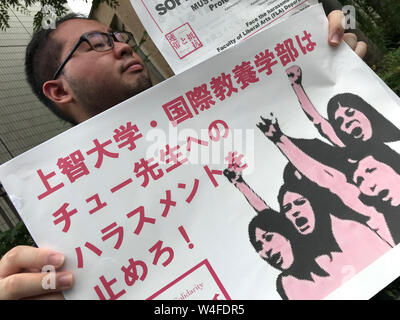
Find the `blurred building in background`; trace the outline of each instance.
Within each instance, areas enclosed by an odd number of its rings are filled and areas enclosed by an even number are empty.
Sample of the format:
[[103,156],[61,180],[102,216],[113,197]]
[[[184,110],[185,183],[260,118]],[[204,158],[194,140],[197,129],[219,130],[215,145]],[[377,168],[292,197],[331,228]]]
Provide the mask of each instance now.
[[[40,5],[30,7],[31,14],[22,13],[15,10],[9,10],[10,26],[6,31],[0,31],[0,164],[1,164],[70,128],[69,124],[59,119],[48,110],[33,94],[26,80],[24,69],[25,50],[33,32],[33,19],[36,12],[41,9]],[[12,227],[20,219],[7,204],[3,188],[0,192],[0,231],[4,231]]]

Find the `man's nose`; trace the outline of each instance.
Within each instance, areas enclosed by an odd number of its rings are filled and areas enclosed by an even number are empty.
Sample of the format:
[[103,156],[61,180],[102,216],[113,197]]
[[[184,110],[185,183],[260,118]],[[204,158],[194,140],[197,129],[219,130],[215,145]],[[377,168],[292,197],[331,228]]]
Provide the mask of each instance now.
[[123,42],[119,42],[115,41],[113,51],[117,58],[121,58],[126,55],[128,56],[132,56],[133,50],[128,44]]

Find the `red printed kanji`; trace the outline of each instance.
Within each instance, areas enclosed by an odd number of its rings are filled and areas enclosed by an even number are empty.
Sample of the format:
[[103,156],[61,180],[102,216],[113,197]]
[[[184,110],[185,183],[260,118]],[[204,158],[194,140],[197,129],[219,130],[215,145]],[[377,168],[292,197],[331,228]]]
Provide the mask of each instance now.
[[210,179],[214,186],[215,187],[219,186],[218,185],[218,184],[215,178],[214,179],[214,175],[222,175],[222,171],[220,170],[210,170],[210,169],[207,165],[203,167],[205,170]]
[[170,33],[166,35],[167,40],[172,41],[178,41],[178,40],[174,34],[172,33]]
[[[77,256],[78,264],[77,268],[83,268],[83,258],[82,251],[80,247],[76,247],[75,250]],[[88,242],[86,242],[84,246],[93,252],[98,256],[100,256],[102,255],[102,251],[92,244]]]
[[[107,281],[104,276],[101,276],[99,279],[104,287],[106,291],[109,296],[109,300],[115,300],[117,299],[126,293],[126,291],[124,290],[122,290],[116,294],[114,292],[111,288],[111,286],[115,284],[117,281],[114,277],[111,281]],[[98,285],[97,285],[93,288],[100,299],[101,300],[107,300],[103,293]]]
[[[229,134],[229,128],[226,122],[222,120],[214,120],[210,125],[208,129],[209,136],[211,140],[215,142],[219,141],[221,137],[220,130],[218,127],[218,125],[222,125],[224,129],[224,133],[222,137],[226,139]],[[214,135],[213,133],[214,129],[216,134]]]
[[105,149],[106,146],[112,143],[111,139],[106,141],[107,142],[101,143],[97,140],[99,139],[95,139],[93,141],[95,145],[96,146],[92,149],[86,152],[88,156],[89,155],[96,152],[98,153],[98,156],[97,161],[95,165],[96,168],[100,168],[102,164],[104,156],[107,156],[113,158],[118,158],[120,154],[111,152]]
[[217,78],[213,77],[210,83],[211,88],[213,91],[216,97],[221,101],[225,100],[226,96],[230,97],[231,96],[233,92],[238,92],[238,90],[235,86],[234,88],[231,77],[231,74],[227,74],[223,73],[219,76]]
[[278,63],[279,62],[275,60],[275,57],[273,53],[268,50],[270,49],[266,49],[264,52],[260,52],[257,56],[256,54],[254,62],[259,71],[257,72],[261,73],[265,71],[266,69],[266,74],[269,75],[272,73],[272,67]]
[[232,152],[228,152],[228,156],[224,159],[227,160],[229,165],[228,167],[231,168],[233,167],[235,171],[236,172],[240,172],[246,168],[248,167],[247,164],[242,165],[242,163],[241,161],[244,155],[238,155],[238,152],[236,151]]
[[[193,199],[198,189],[199,184],[199,180],[196,178],[194,182],[194,185],[191,192],[190,193],[189,197],[186,200],[187,203],[190,203]],[[184,189],[186,188],[186,184],[179,183],[178,186],[178,188]]]
[[180,49],[181,46],[179,42],[177,41],[172,41],[174,42],[170,42],[171,46],[175,49],[177,50]]
[[107,203],[101,201],[99,196],[97,192],[96,194],[95,194],[87,199],[86,200],[87,204],[88,203],[92,201],[95,201],[96,205],[96,207],[90,210],[89,213],[90,214],[92,214],[107,206]]
[[127,148],[132,151],[136,148],[136,144],[135,141],[142,137],[142,135],[139,131],[138,127],[136,125],[132,125],[130,121],[128,122],[127,122],[126,126],[122,125],[117,129],[114,130],[115,135],[113,137],[116,143],[122,142],[117,147],[122,148],[126,146],[130,146]]
[[61,173],[67,175],[67,176],[71,183],[75,182],[76,180],[85,175],[89,175],[89,171],[84,162],[84,158],[80,150],[77,150],[69,155],[68,157],[58,159],[57,166],[61,169]]
[[209,143],[206,141],[202,140],[192,137],[188,137],[187,141],[187,145],[186,149],[187,151],[191,151],[191,142],[194,142],[200,145],[207,146],[208,146]]
[[172,33],[166,35],[166,38],[169,42],[173,48],[178,49],[180,48],[180,44],[178,40],[174,34]]
[[162,217],[167,217],[168,214],[171,206],[176,206],[176,202],[171,200],[171,192],[172,191],[168,190],[166,192],[166,199],[160,199],[160,203],[165,205],[162,215]]
[[192,28],[189,22],[187,22],[182,25],[176,28],[165,35],[166,38],[180,59],[182,59],[188,55],[195,51],[203,45]]
[[159,165],[158,163],[155,163],[151,165],[149,164],[154,161],[154,160],[153,156],[151,159],[145,160],[144,158],[140,159],[140,162],[136,162],[134,168],[134,172],[136,173],[136,177],[140,177],[143,176],[144,180],[142,184],[140,185],[145,188],[148,184],[150,180],[149,175],[151,176],[153,180],[157,180],[161,178],[164,174],[162,170],[158,168],[156,173],[155,170]]
[[169,120],[173,123],[179,124],[180,123],[187,119],[192,118],[193,118],[193,115],[188,105],[183,96],[181,96],[163,105],[163,108]]
[[[148,271],[147,265],[142,261],[139,260],[129,259],[129,265],[126,267],[124,266],[120,269],[124,272],[125,276],[125,283],[129,286],[133,286],[137,280],[139,280],[144,281],[147,275]],[[140,277],[138,274],[138,267],[142,268],[142,273]]]
[[186,96],[188,99],[195,113],[197,114],[199,113],[198,109],[200,109],[200,111],[205,111],[203,110],[208,109],[212,106],[210,105],[215,105],[215,102],[210,92],[207,87],[207,84],[203,84],[197,87],[196,87],[191,91],[186,92]]
[[182,157],[182,153],[181,152],[177,152],[180,147],[179,145],[178,145],[174,147],[170,148],[169,144],[165,146],[165,150],[161,149],[160,152],[160,159],[162,162],[166,162],[168,164],[172,161],[172,165],[165,169],[168,173],[169,172],[180,166],[188,161],[188,160],[185,156],[184,158],[179,160],[178,158]]
[[132,211],[127,214],[127,218],[130,218],[138,213],[139,213],[139,221],[137,226],[134,232],[137,235],[139,235],[143,227],[144,223],[146,223],[155,224],[156,220],[154,218],[150,218],[145,216],[145,211],[143,206],[139,206],[139,207]]
[[299,54],[295,47],[294,46],[293,40],[289,38],[290,39],[286,39],[283,43],[278,43],[275,48],[275,51],[284,67],[288,64],[295,61]]
[[52,214],[55,217],[62,216],[52,222],[56,225],[64,221],[65,223],[63,228],[62,231],[66,233],[69,229],[71,224],[71,216],[77,213],[77,209],[73,209],[73,210],[69,212],[67,210],[68,205],[69,207],[69,203],[64,203],[57,211]]
[[45,175],[42,170],[38,169],[37,172],[40,178],[46,189],[46,191],[38,196],[39,201],[40,200],[46,197],[52,193],[63,187],[65,185],[62,183],[60,183],[53,187],[50,186],[49,180],[57,174],[54,171],[49,173],[50,174]]
[[155,256],[152,263],[154,264],[152,265],[157,265],[160,258],[164,253],[168,254],[168,258],[164,260],[165,261],[161,264],[165,267],[170,264],[173,259],[174,255],[174,252],[172,248],[170,247],[168,247],[162,248],[163,244],[163,241],[159,240],[153,247],[149,249],[149,252],[152,253],[155,251]]
[[244,89],[249,86],[249,84],[258,82],[259,80],[255,71],[254,68],[249,61],[245,61],[240,65],[236,65],[234,69],[232,71],[234,74],[234,79],[235,77],[237,83],[241,85],[241,89]]
[[[298,35],[296,35],[296,39],[299,46],[303,54],[305,54],[308,52],[309,52],[313,51],[316,45],[316,42],[313,42],[311,39],[311,34],[306,31],[303,31],[304,36],[300,38],[300,36]],[[308,43],[304,46],[303,47],[303,42],[304,42]]]
[[195,34],[193,33],[195,32],[190,32],[186,34],[187,39],[189,40],[195,49],[196,49],[202,46],[202,44]]
[[117,227],[117,223],[115,223],[115,222],[101,230],[102,235],[103,234],[108,233],[101,238],[104,241],[115,235],[117,235],[117,241],[115,245],[114,246],[115,249],[119,249],[122,243],[123,239],[124,231],[122,226]]

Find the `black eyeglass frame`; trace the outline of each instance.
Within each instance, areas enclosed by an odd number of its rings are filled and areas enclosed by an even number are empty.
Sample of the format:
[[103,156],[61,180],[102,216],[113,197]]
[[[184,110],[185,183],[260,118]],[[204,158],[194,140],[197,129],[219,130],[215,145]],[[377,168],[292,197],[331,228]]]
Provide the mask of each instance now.
[[[118,40],[115,34],[124,34],[128,35],[128,40],[124,42],[129,44],[129,41],[135,41],[133,36],[131,32],[125,31],[116,31],[108,33],[101,32],[97,31],[92,31],[94,32],[89,32],[82,35],[81,36],[68,55],[60,65],[53,77],[53,80],[57,80],[56,79],[59,75],[66,64],[80,45],[83,42],[87,42],[92,49],[99,52],[103,52],[111,50],[114,48],[114,41],[118,42],[122,41]],[[106,35],[108,39],[109,48],[105,50],[99,50],[92,46],[89,40],[88,39],[89,35],[97,34]]]

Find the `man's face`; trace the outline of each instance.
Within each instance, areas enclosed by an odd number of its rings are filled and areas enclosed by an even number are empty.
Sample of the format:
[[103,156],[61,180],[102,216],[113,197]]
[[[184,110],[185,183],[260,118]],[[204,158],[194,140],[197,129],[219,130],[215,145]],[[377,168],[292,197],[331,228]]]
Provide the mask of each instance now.
[[315,216],[313,210],[309,201],[301,195],[297,193],[288,191],[284,194],[282,206],[283,206],[283,212],[286,216],[300,233],[304,235],[309,234],[313,232],[315,227]]
[[[59,77],[65,79],[72,90],[72,95],[82,109],[82,113],[86,114],[87,119],[151,87],[150,78],[143,62],[137,54],[135,54],[130,46],[124,43],[114,42],[114,49],[107,51],[101,53],[91,49],[88,43],[83,42],[75,52],[71,58],[64,67],[63,72]],[[60,63],[65,59],[82,34],[93,31],[109,32],[108,28],[104,25],[96,21],[81,19],[74,19],[65,22],[58,26],[52,36],[62,44],[62,48],[60,58]]]
[[280,234],[275,232],[268,232],[256,227],[255,234],[256,241],[261,243],[261,250],[258,252],[261,257],[268,261],[270,265],[280,270],[286,270],[290,268],[293,264],[294,258],[290,241]]
[[357,110],[347,106],[341,106],[339,103],[339,106],[335,113],[335,121],[340,125],[340,130],[354,138],[356,140],[360,140],[365,141],[369,140],[372,136],[372,128],[371,123],[365,115],[361,112]]

